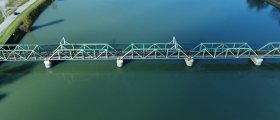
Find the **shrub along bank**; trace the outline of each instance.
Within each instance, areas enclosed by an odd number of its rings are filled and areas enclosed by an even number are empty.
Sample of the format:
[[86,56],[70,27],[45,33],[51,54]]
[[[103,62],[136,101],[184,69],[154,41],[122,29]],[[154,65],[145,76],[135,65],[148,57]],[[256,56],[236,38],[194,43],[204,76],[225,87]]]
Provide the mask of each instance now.
[[[54,1],[52,0],[37,0],[37,1],[27,8],[24,12],[20,13],[16,20],[13,21],[10,25],[3,33],[0,37],[0,44],[6,44],[4,43],[11,44],[15,44],[19,42],[23,37],[26,33],[30,27],[34,22],[39,15]],[[27,21],[31,21],[27,24],[26,22],[25,24],[23,23]]]

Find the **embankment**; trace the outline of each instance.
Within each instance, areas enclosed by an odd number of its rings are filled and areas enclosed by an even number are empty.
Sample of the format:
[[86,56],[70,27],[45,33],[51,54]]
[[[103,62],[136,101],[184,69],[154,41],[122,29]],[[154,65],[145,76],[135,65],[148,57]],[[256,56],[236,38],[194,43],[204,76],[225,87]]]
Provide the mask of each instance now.
[[280,2],[278,2],[275,0],[266,0],[267,2],[276,7],[280,9]]
[[22,25],[24,17],[29,16],[32,22],[31,26],[34,22],[39,16],[54,0],[37,0],[36,2],[29,7],[22,13],[19,16],[6,30],[0,37],[0,44],[16,44],[20,42],[20,41],[26,33],[22,30],[20,28],[21,24]]

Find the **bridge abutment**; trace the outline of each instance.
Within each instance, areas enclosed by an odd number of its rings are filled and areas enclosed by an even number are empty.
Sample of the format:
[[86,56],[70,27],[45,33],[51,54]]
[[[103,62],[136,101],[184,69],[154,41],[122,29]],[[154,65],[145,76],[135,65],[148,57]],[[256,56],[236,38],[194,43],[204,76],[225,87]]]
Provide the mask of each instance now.
[[191,59],[187,58],[185,60],[186,65],[190,67],[193,66],[194,60],[195,59]]
[[117,59],[117,67],[121,68],[122,66],[123,68],[123,60],[121,59]]
[[254,57],[252,58],[250,58],[253,63],[257,66],[260,66],[262,64],[263,60],[264,59]]
[[51,68],[52,66],[52,62],[49,60],[44,60],[44,64],[47,69]]

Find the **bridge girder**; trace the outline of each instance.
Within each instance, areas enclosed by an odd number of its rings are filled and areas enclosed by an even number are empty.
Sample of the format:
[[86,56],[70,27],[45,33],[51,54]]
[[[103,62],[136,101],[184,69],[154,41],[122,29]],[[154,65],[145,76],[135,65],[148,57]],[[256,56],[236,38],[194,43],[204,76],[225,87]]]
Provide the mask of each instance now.
[[217,59],[234,58],[247,58],[256,57],[258,56],[254,50],[246,43],[201,43],[192,49],[188,52],[192,58],[201,59]]
[[104,60],[108,59],[108,60],[117,58],[116,57],[117,51],[111,46],[110,45],[105,43],[103,45],[102,43],[96,44],[90,44],[92,43],[86,44],[71,44],[69,43],[63,38],[59,45],[52,53],[47,59],[50,60]]
[[174,37],[172,41],[168,43],[136,43],[130,44],[117,50],[109,44],[105,43],[72,44],[68,42],[63,38],[59,44],[51,45],[36,45],[38,44],[30,45],[26,44],[12,45],[0,45],[0,61],[31,61],[54,60],[97,60],[138,59],[220,59],[243,58],[280,58],[280,42],[272,42],[265,45],[261,48],[255,51],[246,43],[202,43],[198,45],[192,49],[186,50],[178,43]]
[[260,55],[260,57],[265,58],[280,58],[280,42],[271,42],[269,43],[268,43],[259,49],[258,48],[257,53],[261,54]]
[[186,53],[186,52],[181,45],[176,42],[175,38],[173,38],[173,40],[169,43],[135,43],[131,44],[124,49],[121,53],[123,53],[124,54],[120,55],[120,59],[181,59],[188,58],[188,56]]
[[40,52],[43,49],[38,45],[0,45],[0,60],[3,61],[33,61],[40,60],[44,58]]

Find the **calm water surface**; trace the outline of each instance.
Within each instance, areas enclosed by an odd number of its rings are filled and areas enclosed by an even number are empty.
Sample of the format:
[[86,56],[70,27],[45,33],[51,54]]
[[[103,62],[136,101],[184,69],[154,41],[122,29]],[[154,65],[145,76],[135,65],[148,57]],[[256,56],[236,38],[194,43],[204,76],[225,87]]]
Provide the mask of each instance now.
[[[47,71],[42,62],[8,62],[0,65],[0,120],[122,120],[181,120],[185,119],[194,120],[280,120],[280,60],[266,60],[264,65],[259,67],[254,66],[250,60],[198,60],[192,68],[187,67],[182,60],[149,60],[128,61],[124,68],[116,68],[116,61],[74,61],[62,62]],[[158,0],[154,1],[148,0],[133,1],[129,0],[57,0],[40,16],[33,26],[34,30],[25,36],[21,43],[42,44],[58,43],[63,36],[70,42],[80,43],[91,42],[125,43],[138,42],[169,42],[174,34],[180,43],[221,42],[229,42],[236,41],[247,42],[253,45],[260,45],[267,42],[280,40],[280,14],[279,10],[258,0]]]

